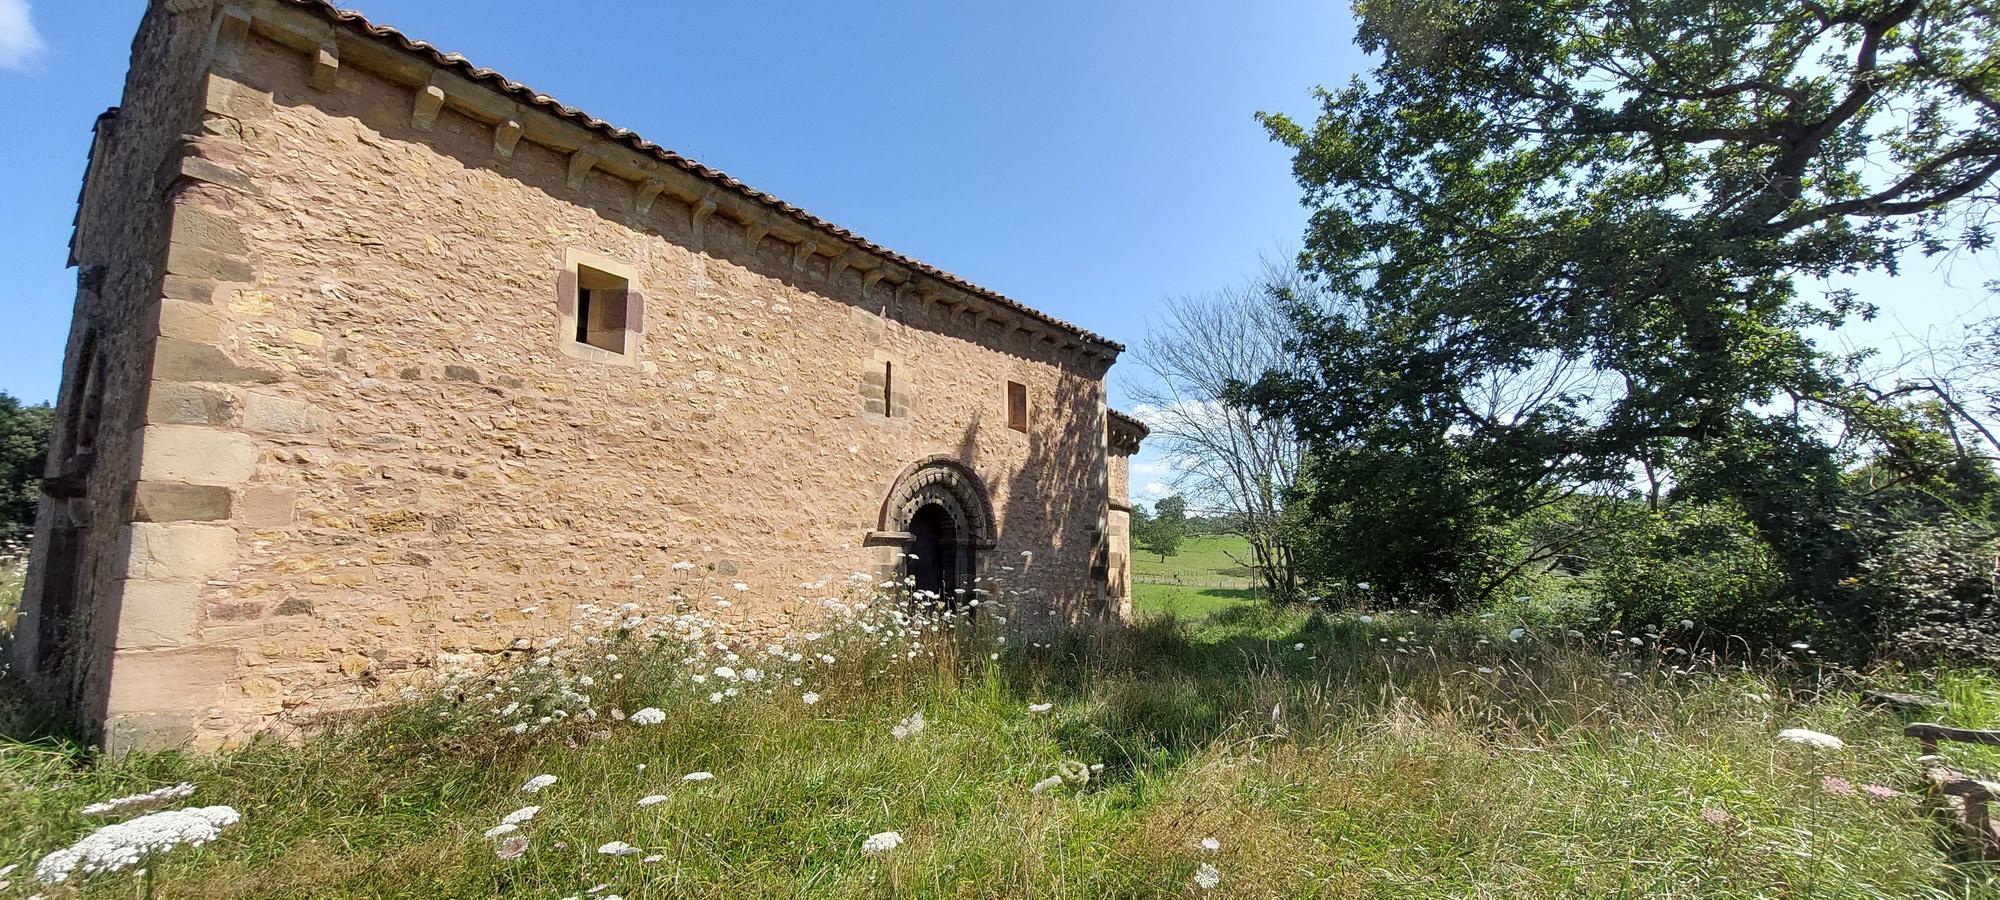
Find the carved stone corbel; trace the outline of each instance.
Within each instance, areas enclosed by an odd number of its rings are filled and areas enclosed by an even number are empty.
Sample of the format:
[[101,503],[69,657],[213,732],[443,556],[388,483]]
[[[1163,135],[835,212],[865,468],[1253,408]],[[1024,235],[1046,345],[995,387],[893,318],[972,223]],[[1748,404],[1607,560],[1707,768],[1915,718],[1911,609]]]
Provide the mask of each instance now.
[[416,92],[413,105],[411,123],[416,130],[427,132],[433,129],[446,100],[444,89],[435,83],[425,85]]
[[703,198],[694,203],[692,207],[690,225],[693,241],[698,247],[702,241],[706,222],[718,209],[718,204],[714,199]]
[[746,249],[753,253],[766,235],[770,232],[769,223],[759,216],[753,215],[743,225],[744,232],[743,237]]
[[648,214],[653,204],[665,189],[665,182],[657,178],[649,178],[639,184],[636,190],[634,205],[634,211],[637,216],[644,216]]
[[309,83],[313,89],[324,92],[334,90],[340,66],[340,60],[338,44],[330,32],[321,42],[316,52],[309,77]]
[[232,5],[223,9],[215,23],[210,42],[208,54],[213,65],[226,69],[233,69],[239,61],[242,50],[247,42],[253,19],[249,10],[241,6]]
[[567,184],[570,190],[574,191],[581,190],[589,173],[594,169],[599,161],[599,156],[585,149],[579,149],[571,155],[568,166]]
[[807,240],[798,244],[794,252],[792,263],[792,267],[795,272],[803,272],[807,261],[815,254],[818,248],[817,242]]
[[499,122],[495,127],[495,134],[493,148],[496,155],[504,159],[511,159],[523,133],[523,126],[518,115]]

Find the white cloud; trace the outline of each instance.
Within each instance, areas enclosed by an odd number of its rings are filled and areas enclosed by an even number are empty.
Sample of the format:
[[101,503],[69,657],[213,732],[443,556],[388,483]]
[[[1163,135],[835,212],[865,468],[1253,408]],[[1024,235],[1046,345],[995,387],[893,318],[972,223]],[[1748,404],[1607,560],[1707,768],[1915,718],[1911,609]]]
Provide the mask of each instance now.
[[30,6],[26,0],[0,0],[0,69],[21,68],[41,53],[45,46],[41,36],[32,23]]

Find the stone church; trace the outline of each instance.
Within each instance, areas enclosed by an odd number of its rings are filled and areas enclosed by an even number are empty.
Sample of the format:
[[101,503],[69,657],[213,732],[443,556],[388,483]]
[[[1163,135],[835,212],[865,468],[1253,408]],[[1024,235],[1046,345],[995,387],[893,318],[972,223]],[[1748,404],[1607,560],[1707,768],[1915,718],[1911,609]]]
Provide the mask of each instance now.
[[1129,612],[1126,462],[1146,428],[1106,407],[1105,377],[1121,345],[886,248],[640,137],[323,0],[152,0],[140,26],[121,105],[98,118],[71,249],[79,287],[14,662],[109,747],[219,746],[393,697],[440,665],[563,631],[575,603],[658,599],[684,559],[710,576],[750,586],[735,610],[779,624],[809,613],[798,586],[859,570],[948,595],[1002,571],[1034,588],[1010,610],[1010,627],[1045,628]]

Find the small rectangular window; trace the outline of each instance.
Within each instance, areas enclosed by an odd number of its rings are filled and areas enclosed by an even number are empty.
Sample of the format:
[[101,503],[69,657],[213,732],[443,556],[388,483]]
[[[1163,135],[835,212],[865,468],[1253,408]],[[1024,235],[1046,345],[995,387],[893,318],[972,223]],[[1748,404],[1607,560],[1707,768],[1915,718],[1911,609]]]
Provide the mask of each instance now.
[[1009,381],[1007,385],[1008,428],[1024,433],[1028,432],[1028,402],[1026,386],[1022,383]]
[[630,287],[626,279],[579,264],[577,268],[577,291],[574,341],[615,353],[625,353],[630,312]]
[[893,363],[885,361],[884,366],[882,402],[885,415],[890,416],[896,415],[893,401],[894,393],[893,370]]

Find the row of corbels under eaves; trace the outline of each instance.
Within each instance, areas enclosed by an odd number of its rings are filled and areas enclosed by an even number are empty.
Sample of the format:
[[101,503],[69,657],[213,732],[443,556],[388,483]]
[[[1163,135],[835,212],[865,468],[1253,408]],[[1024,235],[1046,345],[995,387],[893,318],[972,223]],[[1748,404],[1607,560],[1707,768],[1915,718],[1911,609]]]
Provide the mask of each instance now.
[[[633,183],[635,217],[651,216],[662,194],[687,204],[692,242],[699,247],[710,222],[719,216],[741,227],[746,246],[753,248],[767,235],[793,245],[792,270],[805,274],[813,256],[829,257],[824,279],[834,283],[850,269],[861,273],[864,301],[885,282],[893,286],[893,298],[900,304],[913,296],[951,318],[966,317],[975,328],[994,322],[1003,335],[1050,353],[1108,364],[1118,355],[1115,350],[891,261],[836,235],[776,215],[756,201],[717,188],[714,184],[542,109],[525,104],[496,90],[387,46],[348,35],[305,10],[268,3],[227,3],[215,20],[209,64],[224,71],[232,69],[250,32],[304,53],[309,65],[308,82],[315,90],[332,91],[342,66],[356,67],[412,88],[411,126],[429,132],[446,106],[493,128],[493,154],[509,160],[524,139],[568,156],[567,186],[577,191],[594,170]],[[207,8],[209,0],[165,0],[169,10],[191,12]]]

